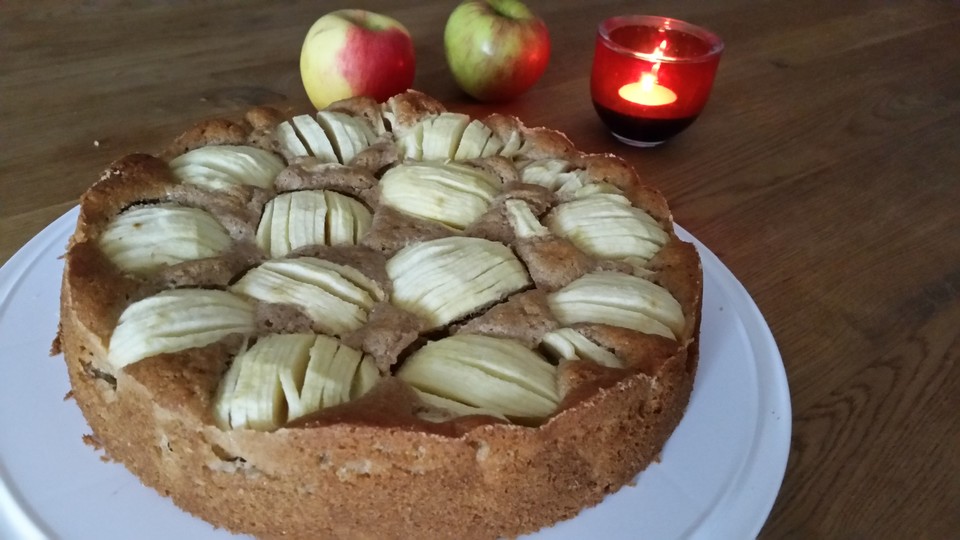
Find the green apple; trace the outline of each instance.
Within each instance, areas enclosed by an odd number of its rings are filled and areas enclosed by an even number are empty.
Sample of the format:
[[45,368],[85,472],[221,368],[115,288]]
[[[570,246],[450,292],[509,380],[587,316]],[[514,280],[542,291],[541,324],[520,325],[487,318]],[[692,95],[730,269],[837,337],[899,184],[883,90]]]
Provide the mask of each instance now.
[[550,57],[550,40],[545,23],[518,0],[466,0],[451,13],[445,28],[444,39],[447,62],[459,86],[470,95],[481,101],[501,101],[510,99],[528,90],[544,73]]
[[362,95],[370,96],[381,102],[409,88],[413,81],[415,72],[415,57],[413,44],[409,32],[401,23],[387,16],[359,9],[346,9],[328,13],[316,21],[309,30],[301,49],[300,72],[306,93],[315,107],[320,109],[337,100]]

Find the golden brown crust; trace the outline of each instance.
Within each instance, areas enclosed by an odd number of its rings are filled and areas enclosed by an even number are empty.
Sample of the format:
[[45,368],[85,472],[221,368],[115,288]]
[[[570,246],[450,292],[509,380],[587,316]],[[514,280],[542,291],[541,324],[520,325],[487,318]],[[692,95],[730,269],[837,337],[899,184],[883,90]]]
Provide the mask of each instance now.
[[176,185],[176,181],[165,162],[147,154],[132,154],[118,160],[111,164],[98,181],[81,196],[77,229],[71,240],[78,242],[91,238],[98,237],[103,227],[116,215],[127,207],[137,203],[154,201],[166,198],[171,189]]
[[381,140],[368,147],[356,155],[349,163],[350,166],[366,170],[381,175],[385,168],[398,161],[401,158],[399,149],[395,141],[391,140]]
[[611,351],[622,360],[627,368],[634,369],[651,376],[658,376],[666,363],[673,357],[683,351],[683,346],[676,341],[656,335],[645,334],[628,329],[603,324],[587,323],[583,323],[573,326],[584,336]]
[[389,113],[393,131],[401,131],[414,125],[425,118],[445,112],[443,105],[435,99],[420,92],[412,90],[390,98],[383,106],[385,117]]
[[378,181],[368,169],[331,163],[324,163],[312,158],[304,158],[286,168],[276,178],[275,187],[278,192],[282,192],[302,190],[321,190],[325,189],[339,192],[362,200],[370,207],[376,206],[378,198],[377,187]]
[[595,261],[566,239],[550,235],[546,236],[519,239],[516,244],[517,253],[525,264],[536,286],[545,291],[554,291],[567,285],[595,268]]
[[374,133],[378,135],[384,133],[385,128],[380,105],[376,100],[366,96],[358,96],[337,101],[330,104],[325,110],[345,113],[365,120]]
[[581,156],[576,165],[585,169],[589,178],[595,182],[606,182],[614,185],[621,189],[634,205],[646,211],[663,225],[667,226],[668,232],[672,227],[672,220],[669,208],[665,199],[658,191],[642,182],[635,169],[621,158],[608,154],[593,154]]
[[223,289],[227,287],[235,278],[247,269],[258,264],[264,260],[263,256],[258,247],[249,243],[237,243],[218,257],[187,261],[174,265],[161,268],[147,280],[151,290],[161,290],[191,287]]
[[277,125],[286,120],[285,116],[275,108],[262,106],[257,106],[247,111],[244,116],[245,120],[253,130],[269,130],[275,128]]
[[[425,418],[426,406],[405,382],[388,376],[361,398],[308,415],[276,431],[222,430],[213,422],[212,405],[220,379],[242,344],[238,335],[205,347],[155,356],[117,370],[105,364],[107,345],[120,313],[130,303],[162,289],[192,285],[223,288],[267,256],[252,242],[263,206],[276,192],[301,189],[333,189],[356,197],[376,211],[371,229],[356,247],[304,247],[289,256],[315,256],[358,269],[390,293],[385,258],[412,242],[461,233],[377,204],[378,175],[398,158],[394,142],[384,138],[360,165],[324,165],[301,159],[281,173],[273,190],[243,187],[215,197],[198,187],[179,185],[163,160],[139,154],[117,161],[82,198],[80,219],[66,258],[61,305],[60,339],[75,398],[106,453],[184,509],[223,528],[267,538],[487,538],[519,535],[572,516],[624,485],[655,459],[680,419],[690,397],[696,365],[703,276],[696,250],[673,235],[670,211],[658,192],[642,184],[634,169],[617,157],[580,155],[564,135],[544,128],[527,128],[514,118],[494,115],[484,120],[504,141],[518,136],[517,160],[559,157],[586,171],[591,182],[610,182],[665,226],[671,240],[650,262],[651,277],[679,300],[687,322],[677,341],[601,324],[578,324],[573,328],[624,360],[624,370],[579,360],[561,364],[558,384],[564,399],[554,416],[526,427],[478,415],[437,422]],[[494,238],[516,250],[538,289],[520,292],[446,330],[510,337],[536,349],[545,333],[559,328],[545,295],[598,268],[630,269],[622,263],[595,260],[566,240],[551,235],[517,240],[506,223],[502,203],[511,197],[526,201],[535,215],[542,215],[558,202],[550,190],[521,183],[509,160],[500,157],[476,162],[504,178],[505,190],[467,233]],[[226,226],[235,242],[223,256],[170,266],[145,279],[125,275],[102,252],[96,242],[105,225],[126,207],[148,201],[171,201],[205,210]],[[343,337],[345,343],[372,355],[385,374],[428,338],[420,319],[386,302],[378,302],[364,327]],[[243,123],[215,120],[199,124],[177,139],[163,156],[169,157],[206,144],[268,144],[281,115],[270,108],[250,110]],[[346,100],[332,107],[376,123],[382,111],[398,129],[445,110],[438,102],[418,92],[407,92],[381,107],[365,99]],[[257,333],[305,331],[312,322],[294,306],[257,303]]]
[[166,200],[184,206],[202,209],[216,218],[225,228],[232,238],[238,242],[254,242],[257,227],[264,205],[274,195],[262,189],[250,186],[233,186],[231,189],[215,193],[190,184],[180,184],[170,189]]
[[519,182],[520,178],[516,167],[512,161],[502,156],[492,156],[488,157],[462,161],[466,164],[481,169],[495,177],[499,178],[500,182],[506,186]]
[[70,291],[74,301],[71,306],[71,315],[79,321],[87,331],[105,343],[111,334],[122,311],[133,300],[145,296],[141,283],[129,276],[122,273],[106,257],[93,241],[83,241],[72,244],[65,258],[64,291]]
[[652,280],[667,289],[680,303],[686,316],[686,324],[683,332],[680,337],[681,342],[695,340],[698,335],[702,299],[703,277],[701,262],[695,247],[691,244],[681,241],[674,235],[669,243],[657,253],[651,261],[649,267],[656,272]]
[[494,306],[483,313],[452,329],[452,333],[465,333],[486,335],[516,339],[533,349],[539,345],[544,334],[560,327],[547,304],[545,291],[540,290],[532,290],[514,295],[502,303]]
[[371,311],[368,323],[358,331],[344,337],[343,341],[347,345],[366,352],[372,355],[379,369],[383,372],[387,372],[395,364],[407,348],[417,341],[424,329],[422,321],[418,317],[387,302],[383,302],[376,305]]
[[380,207],[373,218],[370,230],[363,240],[362,244],[390,256],[409,244],[451,236],[457,234],[454,230],[442,224],[414,217],[385,205]]
[[176,138],[173,143],[160,154],[165,161],[194,149],[209,145],[242,145],[246,143],[251,130],[248,127],[226,119],[211,119],[200,122]]

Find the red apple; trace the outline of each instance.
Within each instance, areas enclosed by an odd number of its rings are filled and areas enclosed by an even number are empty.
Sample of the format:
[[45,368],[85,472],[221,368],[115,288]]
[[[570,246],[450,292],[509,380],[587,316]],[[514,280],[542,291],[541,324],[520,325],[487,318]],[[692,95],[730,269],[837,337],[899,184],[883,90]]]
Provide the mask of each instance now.
[[415,56],[413,44],[408,31],[402,24],[387,16],[363,10],[346,9],[332,12],[318,19],[309,30],[301,49],[300,72],[306,93],[315,107],[320,109],[337,100],[360,95],[366,95],[382,101],[409,88],[413,81],[415,72]]
[[512,98],[528,90],[544,73],[550,57],[550,40],[545,23],[518,0],[466,0],[451,13],[445,28],[444,39],[447,62],[459,86],[470,95],[482,101],[500,101]]

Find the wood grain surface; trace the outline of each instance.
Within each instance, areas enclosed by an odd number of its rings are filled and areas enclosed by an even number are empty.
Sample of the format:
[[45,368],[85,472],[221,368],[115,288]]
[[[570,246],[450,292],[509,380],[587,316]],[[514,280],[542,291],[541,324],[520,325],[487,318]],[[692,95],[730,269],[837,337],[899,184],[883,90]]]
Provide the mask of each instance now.
[[[960,538],[960,101],[960,3],[947,1],[725,0],[710,2],[688,0],[632,2],[529,1],[529,5],[547,20],[554,52],[546,75],[527,95],[497,107],[473,102],[457,89],[443,60],[442,29],[454,2],[379,1],[356,4],[400,19],[414,36],[419,61],[415,87],[442,99],[452,109],[475,114],[497,111],[519,115],[528,125],[546,125],[564,131],[582,150],[615,152],[632,162],[670,201],[677,221],[711,248],[748,288],[775,334],[787,370],[794,412],[792,449],[782,489],[761,537],[765,538]],[[326,2],[139,2],[0,2],[0,263],[71,206],[111,160],[134,151],[155,150],[194,121],[265,103],[299,111],[309,108],[298,74],[298,52],[307,28],[319,15],[343,5]],[[595,27],[604,17],[640,11],[680,18],[713,29],[727,46],[711,100],[696,124],[663,148],[642,151],[615,143],[599,122],[589,100],[589,77]]]

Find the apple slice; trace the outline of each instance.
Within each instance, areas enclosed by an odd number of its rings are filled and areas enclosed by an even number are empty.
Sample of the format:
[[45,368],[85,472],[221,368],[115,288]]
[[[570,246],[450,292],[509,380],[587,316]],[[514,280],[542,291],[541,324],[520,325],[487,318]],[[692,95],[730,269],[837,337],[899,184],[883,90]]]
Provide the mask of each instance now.
[[679,302],[664,288],[640,277],[616,272],[601,271],[586,274],[554,293],[548,295],[547,300],[551,310],[561,324],[567,326],[582,322],[602,323],[674,339],[681,334],[686,323]]
[[431,163],[415,164],[407,163],[396,166],[385,173],[380,182],[381,194],[380,199],[381,203],[413,216],[438,222],[461,231],[486,212],[500,188],[500,180],[483,170],[456,163]]
[[[275,429],[290,421],[321,409],[345,403],[365,393],[380,377],[370,358],[328,336],[309,334],[266,335],[248,350],[243,351],[236,357],[222,380],[215,399],[214,414],[217,424],[223,429],[251,429],[267,431]],[[370,368],[376,373],[371,377]]]
[[311,155],[310,151],[293,126],[288,120],[277,125],[276,130],[276,138],[280,151],[285,157],[289,159],[302,156],[307,156]]
[[313,156],[324,162],[338,162],[337,156],[329,136],[315,119],[309,115],[301,115],[291,118],[290,123],[308,151],[308,154],[296,154],[294,155]]
[[[385,300],[387,295],[377,282],[368,277],[359,270],[351,266],[339,264],[327,260],[321,259],[311,258],[310,262],[313,266],[326,269],[335,272],[347,280],[355,286],[360,288],[375,302],[380,302]],[[373,304],[362,301],[362,306],[372,308]],[[357,297],[362,299],[362,295]]]
[[[518,131],[515,130],[510,132],[510,134],[506,141],[502,141],[496,151],[496,153],[505,157],[511,158],[517,155],[520,151],[524,142],[522,134]],[[485,147],[484,156],[493,155],[489,153]],[[488,146],[491,144],[489,141]]]
[[[457,417],[475,415],[481,415],[492,416],[504,420],[508,420],[505,416],[499,412],[469,405],[431,393],[420,390],[415,388],[414,390],[422,402],[434,408],[442,409],[451,413],[453,417]],[[448,417],[442,417],[436,420],[443,421],[449,419]],[[426,419],[431,419],[433,416],[427,416]]]
[[222,382],[214,405],[215,417],[221,428],[273,430],[285,423],[288,404],[299,405],[299,389],[302,385],[307,367],[308,353],[315,339],[313,334],[267,335],[235,358]]
[[554,191],[566,192],[580,188],[586,183],[586,171],[582,169],[573,169],[569,161],[553,158],[533,160],[521,169],[521,180],[525,183],[539,185]]
[[550,353],[553,357],[561,361],[584,360],[589,360],[608,367],[623,368],[623,362],[611,352],[593,342],[572,328],[562,328],[543,335],[542,344]]
[[397,143],[404,157],[409,160],[421,160],[423,156],[424,122],[420,122],[400,132],[394,132],[397,139]]
[[422,160],[428,161],[433,160],[452,160],[456,154],[465,130],[470,121],[470,117],[464,114],[446,112],[434,117],[423,121]]
[[177,289],[162,292],[131,304],[122,313],[109,342],[107,360],[110,365],[118,369],[146,358],[163,353],[170,353],[211,344],[232,334],[251,334],[254,329],[254,308],[252,304],[237,296],[226,291],[198,289]]
[[583,185],[572,191],[572,198],[577,199],[596,196],[602,196],[607,199],[626,205],[632,204],[620,188],[605,182],[596,182]]
[[379,380],[380,374],[374,365],[371,357],[344,345],[337,340],[320,334],[309,354],[309,361],[298,404],[290,408],[289,421],[314,411],[347,402],[364,394]]
[[495,137],[491,129],[478,120],[472,120],[465,128],[454,156],[455,160],[465,160],[478,158],[483,156],[484,149],[491,137]]
[[199,209],[169,204],[159,204],[136,207],[126,210],[111,220],[99,238],[98,243],[103,252],[119,267],[127,272],[145,274],[167,265],[217,256],[229,248],[233,242],[226,229],[208,213]]
[[449,323],[530,284],[530,280],[523,266],[509,248],[502,244],[478,238],[450,237],[411,245],[401,250],[387,262],[387,272],[394,285],[391,303],[419,316],[433,329]]
[[501,151],[504,147],[504,143],[498,135],[494,133],[486,142],[481,152],[481,157],[489,157],[499,155]]
[[292,251],[305,246],[318,245],[356,245],[369,228],[372,221],[372,214],[362,203],[348,196],[336,192],[324,190],[307,190],[280,194],[266,204],[256,235],[257,244],[273,258],[283,257]]
[[478,335],[459,334],[427,344],[409,357],[396,375],[424,394],[432,395],[471,407],[465,411],[473,415],[477,409],[483,409],[513,419],[545,418],[555,410],[559,402],[556,380],[557,369],[540,356],[515,340]]
[[268,261],[249,271],[229,289],[234,292],[263,302],[289,304],[299,307],[311,318],[320,331],[338,336],[360,328],[367,320],[368,314],[375,302],[384,297],[379,287],[371,280],[353,268],[310,257]]
[[275,178],[285,166],[284,162],[274,154],[255,147],[228,145],[204,146],[185,153],[171,160],[169,164],[174,175],[184,183],[197,185],[212,190],[225,190],[237,185],[249,185],[267,189],[272,187]]
[[360,202],[348,196],[331,191],[324,191],[328,209],[327,218],[327,245],[356,245],[369,228],[372,221],[372,216],[367,208]]
[[555,207],[545,219],[545,224],[554,234],[567,238],[586,253],[604,258],[634,261],[645,265],[669,240],[669,236],[651,215],[631,205],[628,199],[616,191],[594,184],[578,189],[575,193],[576,198]]
[[521,200],[512,199],[506,201],[505,205],[507,212],[507,217],[514,231],[514,234],[519,238],[530,238],[540,236],[545,236],[549,234],[549,230],[541,224],[537,218],[533,213],[527,203]]
[[376,137],[365,121],[341,112],[325,111],[319,111],[316,118],[333,144],[334,150],[341,164],[347,164],[360,152],[372,144]]
[[565,160],[551,158],[532,161],[520,169],[521,177],[521,181],[525,183],[539,185],[554,191],[559,188],[562,183],[558,181],[558,176],[567,170],[569,163]]

